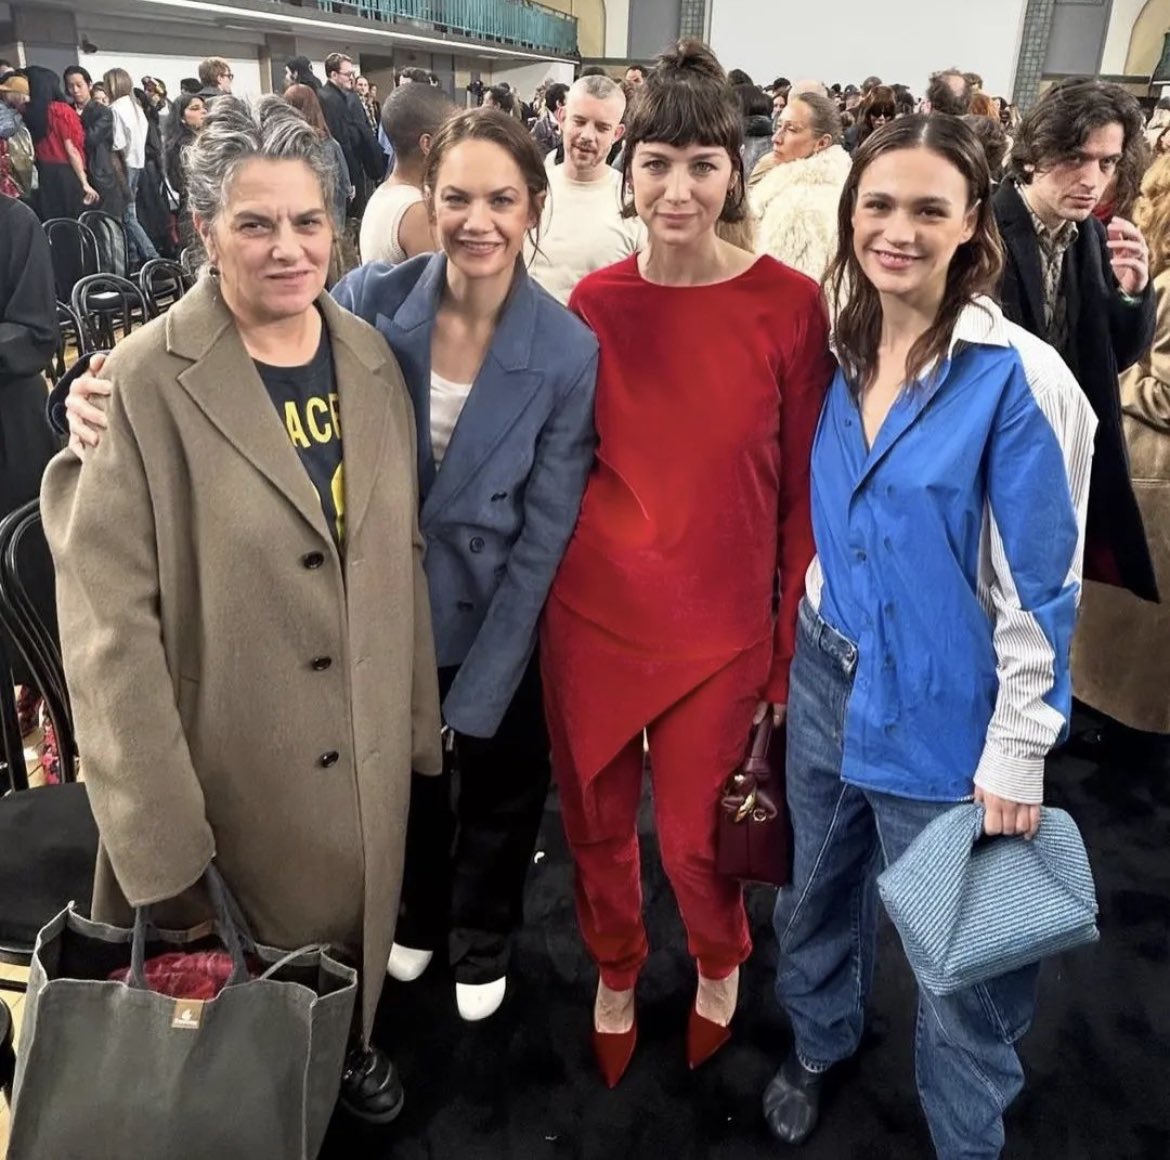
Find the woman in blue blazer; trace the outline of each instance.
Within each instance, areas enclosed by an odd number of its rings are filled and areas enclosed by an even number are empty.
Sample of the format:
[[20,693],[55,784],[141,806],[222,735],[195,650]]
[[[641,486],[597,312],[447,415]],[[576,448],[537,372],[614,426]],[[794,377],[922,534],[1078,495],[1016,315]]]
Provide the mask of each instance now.
[[598,346],[592,332],[529,278],[520,259],[525,236],[538,224],[548,179],[531,138],[514,118],[480,109],[456,117],[435,136],[424,181],[441,252],[393,267],[373,262],[351,273],[332,291],[340,303],[379,329],[398,359],[413,401],[416,417],[421,514],[444,715],[460,763],[460,793],[453,810],[449,776],[414,778],[402,906],[389,973],[405,981],[419,977],[445,938],[448,943],[461,1016],[484,1019],[502,1002],[512,932],[521,920],[523,884],[536,839],[549,781],[549,751],[535,647],[538,618],[575,522],[596,442],[592,417]]
[[[347,275],[333,290],[336,301],[380,330],[400,365],[414,404],[421,513],[444,721],[461,766],[459,801],[453,806],[449,762],[442,777],[413,777],[401,910],[388,972],[404,982],[417,978],[447,941],[460,1014],[471,1021],[491,1015],[503,1001],[512,933],[522,919],[522,893],[550,781],[549,748],[535,648],[539,616],[576,520],[596,441],[593,418],[598,343],[589,329],[528,277],[521,259],[524,240],[538,225],[548,186],[544,167],[532,139],[516,119],[485,108],[456,116],[435,136],[424,179],[440,252],[398,265],[372,262]],[[87,374],[71,387],[81,398],[108,393],[108,385]],[[54,421],[63,423],[64,381],[55,392]],[[85,429],[87,442],[96,444],[100,419]]]

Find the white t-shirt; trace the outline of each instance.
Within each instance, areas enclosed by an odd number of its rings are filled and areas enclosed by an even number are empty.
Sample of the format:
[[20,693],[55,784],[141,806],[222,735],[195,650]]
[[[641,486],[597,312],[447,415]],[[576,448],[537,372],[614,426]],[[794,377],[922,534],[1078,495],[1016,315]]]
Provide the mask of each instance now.
[[148,122],[145,114],[134,96],[128,95],[114,101],[111,106],[114,117],[114,135],[113,146],[115,150],[124,151],[125,161],[128,168],[140,170],[144,168],[148,129]]
[[433,455],[437,468],[441,465],[454,430],[473,385],[454,383],[431,371],[430,408],[430,429]]
[[398,264],[408,259],[399,242],[399,228],[405,214],[410,207],[423,201],[423,194],[413,186],[381,184],[372,194],[363,215],[359,236],[360,255],[363,262],[375,260]]
[[621,175],[606,165],[601,180],[587,183],[570,181],[563,164],[549,170],[549,193],[542,216],[538,249],[527,243],[526,252],[531,276],[552,295],[566,305],[576,284],[590,272],[614,264],[641,249],[646,241],[646,229],[639,218],[622,218]]

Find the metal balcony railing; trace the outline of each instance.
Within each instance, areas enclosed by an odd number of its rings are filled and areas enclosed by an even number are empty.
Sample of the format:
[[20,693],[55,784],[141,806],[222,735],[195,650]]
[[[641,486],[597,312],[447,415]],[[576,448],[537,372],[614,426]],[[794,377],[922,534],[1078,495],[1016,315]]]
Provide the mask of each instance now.
[[352,13],[374,21],[411,21],[439,30],[471,38],[491,40],[563,55],[574,55],[577,51],[577,19],[528,0],[316,0],[317,8],[342,13]]

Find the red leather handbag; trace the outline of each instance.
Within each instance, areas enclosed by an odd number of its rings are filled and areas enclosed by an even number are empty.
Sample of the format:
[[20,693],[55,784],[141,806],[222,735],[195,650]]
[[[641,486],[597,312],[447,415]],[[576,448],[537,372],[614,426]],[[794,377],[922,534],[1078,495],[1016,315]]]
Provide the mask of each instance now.
[[792,866],[792,835],[785,797],[784,777],[786,738],[784,728],[774,729],[770,712],[753,732],[748,753],[742,765],[727,781],[719,803],[716,864],[718,873],[749,883],[757,883],[781,887],[790,883]]

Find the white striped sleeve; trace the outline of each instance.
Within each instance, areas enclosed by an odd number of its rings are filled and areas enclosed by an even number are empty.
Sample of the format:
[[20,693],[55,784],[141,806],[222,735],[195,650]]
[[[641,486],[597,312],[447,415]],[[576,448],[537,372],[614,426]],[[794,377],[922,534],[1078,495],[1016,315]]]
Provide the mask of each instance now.
[[1044,759],[1065,728],[1071,708],[1070,649],[1080,595],[1088,495],[1096,417],[1071,372],[1053,349],[1018,327],[1008,327],[1021,364],[1020,381],[1005,399],[989,451],[980,597],[994,619],[994,644],[999,684],[995,707],[975,777],[975,785],[1007,800],[1032,804],[1043,800]]

